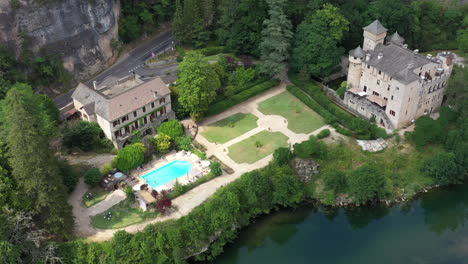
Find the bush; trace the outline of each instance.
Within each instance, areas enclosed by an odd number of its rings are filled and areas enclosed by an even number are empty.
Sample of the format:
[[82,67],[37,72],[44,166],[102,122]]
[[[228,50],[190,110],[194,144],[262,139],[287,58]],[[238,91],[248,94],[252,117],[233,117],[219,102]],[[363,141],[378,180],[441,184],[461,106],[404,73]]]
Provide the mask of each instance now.
[[145,148],[143,144],[141,143],[137,143],[135,144],[129,145],[120,150],[115,160],[115,167],[123,171],[128,172],[137,167],[143,164],[144,160]]
[[297,157],[306,159],[307,158],[315,157],[318,158],[322,159],[326,158],[327,152],[326,146],[324,142],[318,141],[317,138],[312,136],[309,140],[301,143],[296,143],[294,146],[294,153]]
[[96,168],[92,168],[87,171],[84,176],[84,182],[89,185],[92,186],[97,186],[101,181],[103,176],[100,170]]
[[426,174],[434,179],[436,183],[444,185],[453,184],[459,184],[463,182],[464,176],[462,172],[461,166],[457,163],[455,154],[448,152],[436,153],[430,160],[425,163],[423,170]]
[[222,175],[223,171],[222,172],[221,164],[218,162],[212,162],[210,165],[211,174],[212,172],[215,177]]
[[169,136],[170,138],[175,139],[178,137],[180,137],[184,136],[184,127],[176,120],[169,120],[169,121],[162,123],[157,129],[158,134],[162,133]]
[[281,82],[278,80],[271,80],[255,86],[249,89],[239,93],[227,99],[216,103],[211,106],[210,107],[207,113],[207,116],[218,114],[233,106],[242,102],[267,90],[277,85]]
[[108,164],[104,164],[103,168],[101,169],[101,173],[104,175],[109,173],[110,172],[114,169],[113,165],[110,163],[106,163]]
[[349,192],[353,198],[354,202],[359,204],[364,203],[375,198],[383,198],[386,194],[386,182],[385,177],[382,170],[374,164],[366,164],[356,169],[351,172],[348,178]]
[[422,147],[428,144],[435,143],[441,143],[445,137],[444,129],[439,122],[433,119],[428,116],[423,116],[415,122],[415,128],[412,134],[412,138],[417,147]]
[[323,174],[323,178],[326,191],[327,190],[333,191],[336,194],[344,192],[347,186],[346,175],[345,173],[341,171],[336,169],[331,169],[333,170],[328,171]]
[[92,151],[100,148],[102,144],[100,139],[104,138],[104,134],[102,130],[97,123],[90,122],[84,121],[80,121],[71,124],[71,125],[63,129],[63,145],[69,149],[74,148],[78,148],[83,151]]
[[192,149],[192,139],[190,136],[187,136],[183,137],[178,137],[175,139],[175,143],[177,150],[184,150],[188,151]]
[[337,89],[336,94],[342,99],[344,99],[344,95],[346,91],[346,87],[339,87],[341,88]]
[[171,147],[171,137],[163,133],[159,133],[154,139],[154,143],[157,151],[162,154],[165,154],[169,152]]
[[289,148],[282,147],[277,149],[276,149],[273,154],[273,157],[276,162],[280,165],[283,165],[288,164],[293,157],[293,154]]
[[325,129],[321,131],[317,134],[317,138],[319,139],[322,139],[327,137],[330,136],[331,133],[329,129]]
[[134,191],[132,187],[128,185],[125,188],[125,192],[127,196],[127,198],[131,198],[130,199],[134,198]]

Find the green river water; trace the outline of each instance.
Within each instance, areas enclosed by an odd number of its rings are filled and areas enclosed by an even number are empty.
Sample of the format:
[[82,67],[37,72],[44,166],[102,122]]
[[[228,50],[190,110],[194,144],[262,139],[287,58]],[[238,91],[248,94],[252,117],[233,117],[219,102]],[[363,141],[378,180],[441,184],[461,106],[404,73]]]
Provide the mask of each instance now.
[[242,230],[234,243],[226,246],[225,251],[214,263],[231,264],[238,263],[247,264],[284,264],[308,263],[331,264],[348,264],[352,263],[369,264],[406,263],[413,264],[468,264],[468,184],[459,186],[431,191],[410,202],[389,208],[381,207],[354,209],[329,209],[304,206],[294,209],[281,210],[258,219],[248,227]]

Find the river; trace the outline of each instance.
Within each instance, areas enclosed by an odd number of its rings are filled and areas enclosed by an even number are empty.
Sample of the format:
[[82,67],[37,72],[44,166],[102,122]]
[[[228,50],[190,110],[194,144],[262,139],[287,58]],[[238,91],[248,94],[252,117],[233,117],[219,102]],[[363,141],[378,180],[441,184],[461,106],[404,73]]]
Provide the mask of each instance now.
[[294,209],[285,209],[257,219],[252,224],[241,231],[237,240],[232,244],[226,246],[224,253],[213,262],[221,264],[277,264],[315,263],[322,264],[348,264],[352,263],[367,264],[408,263],[423,264],[449,264],[468,263],[468,183],[459,186],[431,191],[410,202],[389,208],[383,207],[352,209],[330,209],[305,206]]

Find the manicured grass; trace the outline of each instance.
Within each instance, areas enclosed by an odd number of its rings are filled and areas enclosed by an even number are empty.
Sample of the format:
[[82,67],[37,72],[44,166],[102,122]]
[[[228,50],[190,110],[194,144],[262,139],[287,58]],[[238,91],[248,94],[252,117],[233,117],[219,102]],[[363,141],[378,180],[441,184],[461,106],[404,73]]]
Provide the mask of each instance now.
[[211,124],[207,126],[201,134],[210,142],[225,143],[253,129],[257,127],[257,123],[258,117],[252,114],[238,113],[221,120]]
[[233,145],[228,148],[230,158],[239,164],[243,163],[247,163],[251,164],[265,157],[274,152],[274,150],[280,147],[287,147],[288,145],[287,141],[288,137],[283,134],[279,132],[274,132],[262,131],[244,140]]
[[[102,201],[107,197],[108,193],[108,192],[103,189],[99,187],[96,187],[91,189],[84,194],[82,198],[83,204],[84,206],[89,208],[90,207]],[[88,199],[88,195],[91,194],[91,195]]]
[[288,120],[288,129],[296,133],[303,133],[308,134],[325,125],[324,119],[319,115],[304,104],[298,99],[288,92],[284,92],[259,103],[259,110],[266,115],[280,115]]
[[[127,199],[114,206],[105,212],[91,217],[92,219],[92,225],[97,228],[104,229],[115,229],[125,227],[134,224],[142,222],[149,219],[155,218],[159,214],[155,212],[145,212],[138,208],[134,208],[135,202],[131,199]],[[104,218],[109,211],[112,212],[112,216],[110,220]]]

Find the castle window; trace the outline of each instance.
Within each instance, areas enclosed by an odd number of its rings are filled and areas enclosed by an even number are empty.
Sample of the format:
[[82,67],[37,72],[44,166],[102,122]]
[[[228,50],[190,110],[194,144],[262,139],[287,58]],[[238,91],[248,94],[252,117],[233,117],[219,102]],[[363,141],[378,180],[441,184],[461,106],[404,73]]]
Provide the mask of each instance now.
[[380,85],[380,80],[377,80],[377,85]]
[[393,100],[394,96],[392,94],[391,99],[392,100]]
[[408,113],[408,110],[406,110],[405,115],[409,114]]
[[388,101],[388,98],[386,97],[383,98],[385,99],[383,100]]
[[364,86],[364,92],[367,92],[367,86]]
[[377,92],[373,91],[373,95],[379,96],[380,94]]
[[379,71],[378,74],[381,75],[381,71]]
[[357,60],[357,57],[352,57],[356,60]]
[[410,99],[412,98],[408,98],[408,102],[410,102]]
[[390,110],[390,114],[393,116],[395,116],[396,113],[394,112],[396,111]]
[[362,110],[364,111],[365,110],[362,106],[361,109]]
[[388,85],[387,90],[388,92],[390,89],[390,85]]
[[390,80],[392,80],[392,77],[390,77]]

